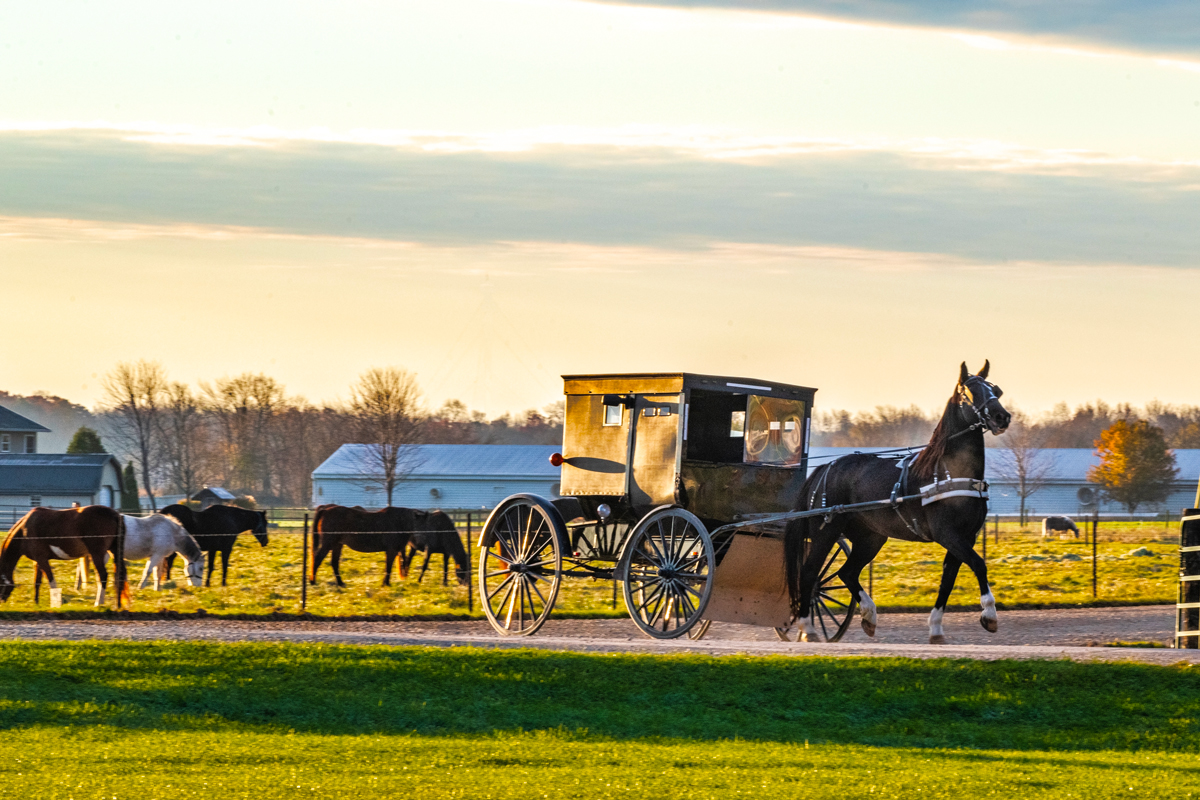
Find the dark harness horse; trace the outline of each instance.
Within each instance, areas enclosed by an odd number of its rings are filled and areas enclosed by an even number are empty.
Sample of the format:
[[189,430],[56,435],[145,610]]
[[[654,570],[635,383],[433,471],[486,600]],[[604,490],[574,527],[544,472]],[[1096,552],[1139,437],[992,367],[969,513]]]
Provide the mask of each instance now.
[[848,455],[818,468],[806,479],[798,511],[921,494],[925,497],[878,510],[804,518],[789,523],[784,539],[790,600],[801,629],[801,640],[809,640],[817,634],[812,617],[818,574],[832,548],[844,537],[852,547],[837,574],[860,605],[862,626],[868,635],[874,635],[877,618],[876,608],[858,579],[863,568],[872,561],[888,538],[937,543],[946,549],[939,593],[929,621],[931,643],[945,643],[941,620],[961,565],[965,563],[977,577],[983,610],[980,623],[991,633],[997,629],[995,601],[988,584],[985,561],[974,551],[974,542],[987,516],[984,433],[985,428],[998,436],[1006,430],[1012,418],[999,402],[1002,390],[986,380],[990,366],[987,362],[977,375],[971,375],[963,363],[960,378],[928,445],[915,455],[898,459],[867,454]]
[[[229,560],[238,537],[242,532],[251,531],[262,547],[268,545],[266,512],[249,510],[231,506],[215,505],[197,512],[182,504],[172,504],[158,512],[175,518],[196,541],[202,550],[208,553],[208,559],[205,586],[210,586],[217,552],[222,556],[222,573],[221,586],[226,586]],[[175,556],[173,553],[166,559],[168,579]]]
[[469,579],[469,568],[467,555],[456,527],[448,515],[439,510],[430,512],[422,511],[414,511],[415,530],[410,541],[410,549],[404,557],[404,568],[406,573],[417,552],[424,551],[425,557],[417,580],[418,586],[428,568],[432,556],[437,553],[443,555],[443,586],[448,585],[448,568],[451,557],[456,563],[455,575],[459,584],[466,585]]
[[[336,582],[339,587],[346,586],[340,574],[340,560],[343,547],[365,553],[383,552],[385,556],[385,575],[382,586],[390,586],[393,562],[402,555],[415,527],[414,511],[406,508],[389,507],[376,511],[368,511],[361,507],[350,507],[329,504],[318,507],[313,520],[312,537],[313,559],[310,577],[311,583],[316,584],[317,571],[325,556],[329,555]],[[400,578],[407,576],[407,562],[400,558]]]
[[[59,605],[61,594],[49,563],[51,559],[77,559],[88,555],[94,562],[98,579],[96,606],[104,605],[107,574],[104,554],[115,550],[119,538],[123,538],[125,525],[122,515],[114,509],[94,505],[81,508],[58,510],[39,508],[32,509],[13,527],[0,547],[0,602],[7,600],[15,588],[13,573],[22,555],[36,562],[39,575],[45,573],[51,588],[53,605]],[[118,585],[125,585],[124,565],[117,562],[116,573]]]

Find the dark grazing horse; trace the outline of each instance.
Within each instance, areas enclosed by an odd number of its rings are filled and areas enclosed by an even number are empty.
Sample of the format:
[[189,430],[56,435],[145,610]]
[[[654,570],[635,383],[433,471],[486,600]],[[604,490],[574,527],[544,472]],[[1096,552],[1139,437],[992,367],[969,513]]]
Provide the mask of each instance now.
[[[216,553],[220,553],[222,561],[222,573],[221,586],[226,586],[229,560],[234,546],[240,533],[250,531],[264,548],[268,544],[266,512],[249,510],[231,506],[215,505],[198,512],[182,504],[173,504],[165,507],[159,513],[170,516],[179,521],[204,552],[208,552],[208,559],[205,586],[210,586],[215,567]],[[167,559],[166,577],[169,578],[175,555],[171,554]]]
[[424,551],[425,557],[417,580],[418,586],[428,568],[432,555],[439,554],[443,555],[443,586],[448,585],[448,568],[451,557],[456,563],[455,575],[459,584],[466,585],[469,579],[469,566],[465,549],[456,527],[450,517],[440,510],[430,512],[422,511],[414,511],[415,530],[410,541],[410,548],[404,558],[404,570],[407,572],[416,553]]
[[1080,531],[1077,525],[1070,517],[1064,516],[1050,516],[1043,519],[1042,535],[1044,539],[1056,532],[1065,532],[1069,531],[1074,533],[1075,538],[1079,537]]
[[[892,508],[801,519],[790,522],[785,533],[785,553],[790,600],[801,629],[801,640],[815,639],[813,593],[821,566],[840,536],[851,542],[851,551],[837,574],[860,603],[862,626],[869,636],[875,633],[877,610],[858,579],[862,569],[874,558],[889,537],[918,542],[936,542],[946,549],[939,593],[929,619],[931,644],[945,643],[942,618],[960,567],[965,562],[978,580],[982,608],[981,625],[991,633],[997,630],[995,600],[988,585],[986,564],[974,550],[977,534],[985,522],[988,502],[964,480],[931,491],[941,496],[936,500],[912,500]],[[955,479],[983,480],[985,462],[984,429],[998,435],[1007,429],[1012,417],[998,401],[1003,391],[986,380],[990,366],[987,362],[977,375],[971,375],[963,363],[960,378],[928,445],[916,455],[900,459],[866,454],[849,455],[817,468],[805,482],[798,511],[913,495],[934,483]]]
[[[383,552],[385,556],[385,575],[382,586],[390,586],[393,562],[402,555],[415,527],[414,511],[406,508],[389,507],[376,511],[368,511],[361,507],[350,507],[328,504],[317,507],[313,521],[312,536],[313,560],[309,581],[315,585],[318,568],[327,554],[338,586],[346,586],[340,574],[340,560],[343,547],[365,553]],[[407,577],[407,564],[401,557],[399,569],[401,578]]]
[[[124,519],[118,511],[104,506],[95,505],[79,508],[57,510],[39,507],[30,510],[10,531],[0,548],[0,602],[7,601],[15,587],[13,576],[16,565],[23,555],[36,563],[38,571],[46,576],[52,593],[52,606],[61,605],[61,591],[56,582],[49,561],[53,559],[77,559],[88,555],[95,565],[98,578],[96,606],[104,605],[107,574],[105,553],[116,549],[118,540],[124,536]],[[125,586],[124,566],[118,562],[116,569],[117,585]]]

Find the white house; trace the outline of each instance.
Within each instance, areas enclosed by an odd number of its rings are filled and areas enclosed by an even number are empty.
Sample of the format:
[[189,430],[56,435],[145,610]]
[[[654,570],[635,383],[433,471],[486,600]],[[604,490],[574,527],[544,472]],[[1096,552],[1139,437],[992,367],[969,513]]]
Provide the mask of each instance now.
[[[1040,449],[1031,456],[1030,464],[1043,475],[1042,485],[1026,499],[1026,513],[1038,516],[1061,514],[1071,516],[1090,514],[1095,511],[1107,515],[1127,513],[1124,506],[1103,500],[1097,486],[1087,481],[1089,467],[1099,464],[1099,459],[1091,449]],[[1137,512],[1150,514],[1168,512],[1177,516],[1182,509],[1193,507],[1200,475],[1200,449],[1180,449],[1174,451],[1178,475],[1169,497],[1162,503],[1139,506]],[[986,478],[990,485],[989,512],[1005,516],[1019,514],[1020,501],[1009,455],[1005,448],[996,447],[987,449]],[[878,452],[889,448],[847,448],[815,447],[810,449],[809,472],[839,455],[857,452]]]
[[[490,509],[510,494],[529,492],[551,499],[559,498],[560,469],[549,463],[549,456],[562,448],[557,445],[411,445],[403,448],[401,457],[403,478],[395,487],[392,505],[422,509]],[[375,480],[369,444],[345,444],[312,472],[313,506],[329,503],[374,508],[386,506],[386,492]]]

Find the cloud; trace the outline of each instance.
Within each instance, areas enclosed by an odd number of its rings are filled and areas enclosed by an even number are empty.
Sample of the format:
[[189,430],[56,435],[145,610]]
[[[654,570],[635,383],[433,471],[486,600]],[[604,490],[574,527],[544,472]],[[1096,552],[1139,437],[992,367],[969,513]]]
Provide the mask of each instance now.
[[961,144],[892,150],[845,147],[780,149],[723,157],[665,146],[538,145],[512,152],[312,141],[273,141],[268,145],[210,147],[144,142],[106,131],[0,132],[0,216],[94,220],[125,225],[133,237],[141,226],[196,227],[211,236],[246,228],[286,235],[388,240],[460,246],[505,241],[565,242],[605,246],[704,247],[720,242],[930,253],[983,262],[1026,261],[1199,267],[1200,167],[1190,164],[1119,161],[1083,154],[1043,154]]
[[[1200,5],[1188,0],[1144,0],[1135,3],[1118,0],[1062,0],[1058,2],[1029,2],[1025,0],[1000,0],[996,2],[896,2],[892,0],[599,0],[624,5],[685,8],[712,8],[766,11],[908,27],[970,31],[1039,40],[1051,44],[1172,56],[1187,60],[1200,59]],[[992,47],[1004,45],[984,36],[976,44]]]

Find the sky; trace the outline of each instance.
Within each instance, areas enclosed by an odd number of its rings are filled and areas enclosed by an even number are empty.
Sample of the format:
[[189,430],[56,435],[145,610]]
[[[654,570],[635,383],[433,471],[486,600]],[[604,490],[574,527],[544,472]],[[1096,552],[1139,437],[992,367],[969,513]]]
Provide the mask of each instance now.
[[49,392],[92,406],[104,374],[118,362],[149,357],[187,383],[262,370],[314,402],[344,399],[354,378],[370,366],[398,365],[416,373],[431,408],[452,397],[492,414],[542,407],[561,397],[561,374],[688,370],[818,387],[817,410],[915,404],[933,410],[951,393],[962,360],[977,370],[986,357],[1012,405],[1035,413],[1062,401],[1200,403],[1199,340],[1187,306],[1200,292],[1200,6],[1180,2],[1047,4],[773,0],[656,3],[549,0],[317,3],[240,2],[195,4],[54,2],[0,5],[0,292],[6,336],[0,351],[0,388],[16,393]]

